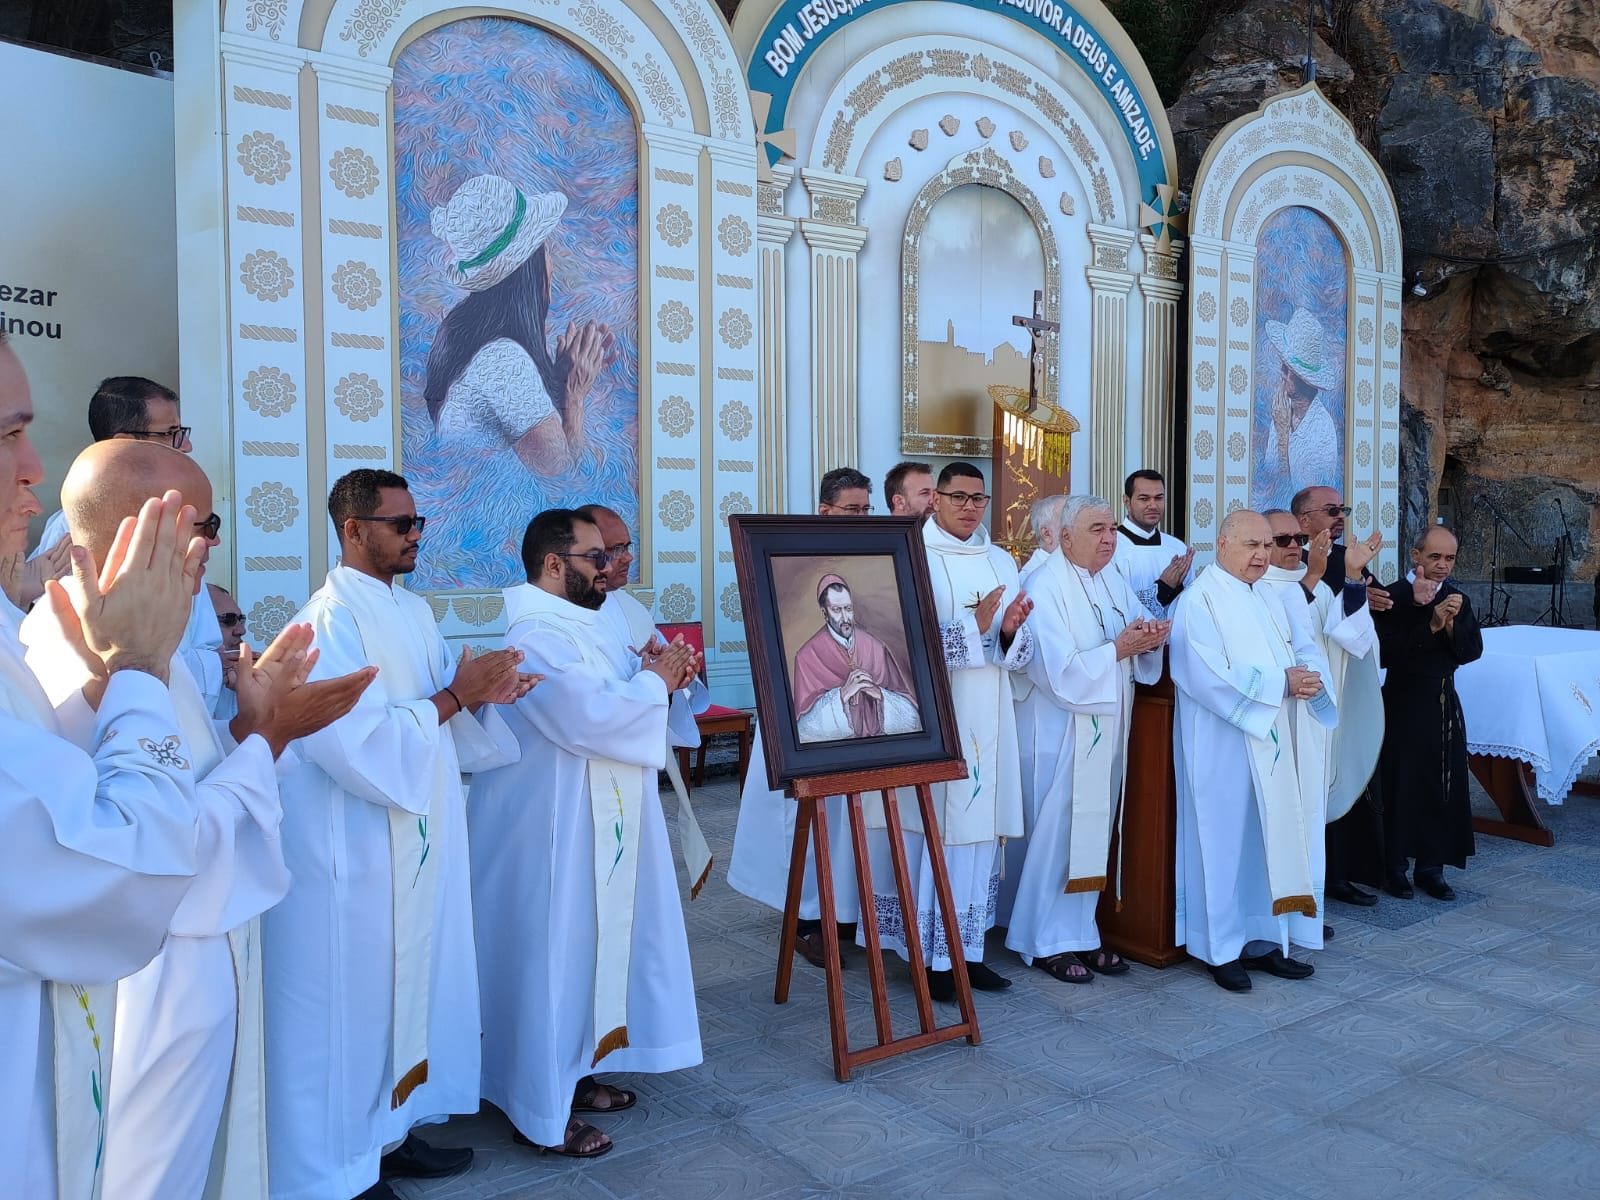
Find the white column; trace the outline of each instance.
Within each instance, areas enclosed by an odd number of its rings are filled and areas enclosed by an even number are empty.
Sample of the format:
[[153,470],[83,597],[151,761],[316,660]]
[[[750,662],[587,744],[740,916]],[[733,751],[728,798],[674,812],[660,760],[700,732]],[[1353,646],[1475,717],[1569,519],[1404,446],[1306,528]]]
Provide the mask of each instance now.
[[811,319],[813,466],[818,475],[839,466],[858,463],[857,429],[859,328],[857,260],[868,231],[856,224],[857,204],[867,185],[864,179],[802,169],[801,178],[811,198],[811,217],[798,222],[811,255]]
[[1093,265],[1085,270],[1092,292],[1091,332],[1090,491],[1109,498],[1119,494],[1125,473],[1124,432],[1127,385],[1127,297],[1136,279],[1127,269],[1128,252],[1136,236],[1135,231],[1091,224],[1087,230],[1093,249]]
[[786,510],[786,380],[787,364],[785,251],[798,223],[783,214],[783,197],[793,178],[794,167],[773,166],[773,182],[757,184],[757,233],[759,253],[758,271],[760,336],[757,376],[759,453],[758,464],[759,512],[780,514]]
[[[1142,378],[1141,467],[1154,468],[1171,481],[1176,460],[1173,440],[1177,351],[1178,304],[1184,289],[1178,278],[1178,264],[1184,243],[1173,239],[1167,252],[1160,251],[1157,239],[1146,233],[1140,237],[1146,271],[1137,278],[1144,305],[1144,345]],[[1180,394],[1187,397],[1186,388]]]

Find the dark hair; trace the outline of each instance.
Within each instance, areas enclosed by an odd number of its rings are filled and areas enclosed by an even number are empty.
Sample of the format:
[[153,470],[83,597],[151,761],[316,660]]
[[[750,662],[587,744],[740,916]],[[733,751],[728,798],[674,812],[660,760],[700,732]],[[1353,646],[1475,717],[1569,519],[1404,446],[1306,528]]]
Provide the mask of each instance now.
[[395,488],[409,490],[408,483],[403,476],[387,470],[362,468],[350,472],[338,479],[331,490],[328,499],[328,513],[338,536],[342,542],[344,523],[350,518],[374,515],[381,502],[379,490]]
[[533,517],[527,525],[522,544],[522,559],[527,580],[531,584],[538,576],[545,558],[549,553],[562,554],[569,552],[576,541],[576,524],[581,523],[593,525],[594,521],[577,510],[558,508],[544,511]]
[[848,490],[864,489],[870,493],[871,487],[870,479],[856,469],[848,467],[837,467],[823,475],[819,485],[819,504],[834,505],[842,492]]
[[436,425],[449,390],[479,350],[500,337],[519,344],[534,361],[556,412],[563,413],[566,395],[565,380],[556,372],[546,341],[547,296],[549,279],[545,248],[541,245],[528,260],[503,280],[484,291],[471,293],[444,317],[428,354],[423,392],[430,418]]
[[1164,479],[1161,473],[1153,469],[1147,468],[1142,468],[1134,471],[1126,477],[1124,488],[1124,498],[1132,498],[1136,481],[1140,479],[1147,479],[1164,485]]
[[104,378],[89,401],[88,422],[92,439],[97,442],[108,440],[119,434],[143,432],[148,418],[148,405],[151,400],[163,400],[178,404],[178,397],[172,390],[151,380],[141,377],[124,376]]
[[959,478],[977,478],[981,480],[985,477],[978,467],[968,462],[962,461],[955,461],[945,466],[939,474],[936,481],[939,488],[944,488],[953,480]]
[[884,480],[884,491],[886,504],[892,509],[894,496],[902,494],[906,477],[914,473],[931,473],[931,465],[924,462],[905,461],[898,464],[889,471]]

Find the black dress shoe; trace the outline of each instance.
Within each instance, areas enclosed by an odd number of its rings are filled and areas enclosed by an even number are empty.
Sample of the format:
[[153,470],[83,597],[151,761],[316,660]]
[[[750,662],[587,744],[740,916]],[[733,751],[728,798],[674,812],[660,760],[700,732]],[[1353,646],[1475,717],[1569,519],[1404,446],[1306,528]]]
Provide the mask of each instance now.
[[1266,954],[1257,956],[1241,956],[1239,962],[1243,968],[1250,970],[1262,970],[1277,977],[1288,979],[1303,979],[1315,974],[1312,964],[1286,957],[1280,949],[1275,948]]
[[1231,992],[1243,992],[1251,990],[1252,983],[1240,959],[1228,963],[1210,966],[1209,968],[1215,982],[1221,987]]
[[398,1195],[385,1183],[381,1181],[359,1195],[355,1200],[399,1200]]
[[1456,899],[1456,894],[1451,886],[1443,879],[1442,874],[1437,876],[1426,875],[1418,873],[1415,877],[1415,885],[1434,899],[1442,901],[1451,901]]
[[447,1148],[431,1146],[413,1134],[408,1134],[399,1148],[382,1156],[380,1163],[380,1179],[413,1178],[428,1179],[449,1177],[467,1171],[472,1164],[475,1155],[471,1148]]
[[953,970],[938,971],[930,969],[925,970],[931,998],[936,1001],[947,1003],[954,1002],[955,998],[955,988]]
[[1376,905],[1378,901],[1377,896],[1365,891],[1346,881],[1338,881],[1327,884],[1326,897],[1344,903],[1364,907],[1371,907]]
[[1411,884],[1404,873],[1397,873],[1389,877],[1385,885],[1385,891],[1395,897],[1408,900],[1414,898],[1414,891]]
[[1323,937],[1325,941],[1333,940],[1335,934],[1335,930],[1331,925],[1323,924]]
[[1012,981],[996,972],[981,962],[968,962],[966,966],[970,984],[973,989],[981,991],[996,992],[1012,987]]

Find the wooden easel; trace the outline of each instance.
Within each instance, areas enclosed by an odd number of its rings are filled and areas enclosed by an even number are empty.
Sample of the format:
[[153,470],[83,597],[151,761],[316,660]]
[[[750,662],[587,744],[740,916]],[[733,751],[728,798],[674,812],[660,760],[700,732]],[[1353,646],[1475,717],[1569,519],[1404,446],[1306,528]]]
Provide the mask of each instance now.
[[[853,1067],[962,1037],[975,1046],[980,1040],[971,988],[965,964],[956,913],[929,785],[968,777],[966,764],[956,761],[903,767],[875,769],[796,780],[786,792],[799,803],[789,874],[774,999],[778,1005],[788,1001],[808,842],[814,838],[818,895],[826,964],[826,983],[835,1075],[839,1082],[848,1082]],[[859,1050],[849,1049],[825,803],[828,797],[842,794],[847,798],[878,1044]],[[875,909],[862,796],[875,791],[881,794],[902,914],[920,1032],[900,1039],[893,1036]],[[915,787],[951,959],[961,1022],[943,1027],[936,1026],[926,973],[895,791],[899,787]]]

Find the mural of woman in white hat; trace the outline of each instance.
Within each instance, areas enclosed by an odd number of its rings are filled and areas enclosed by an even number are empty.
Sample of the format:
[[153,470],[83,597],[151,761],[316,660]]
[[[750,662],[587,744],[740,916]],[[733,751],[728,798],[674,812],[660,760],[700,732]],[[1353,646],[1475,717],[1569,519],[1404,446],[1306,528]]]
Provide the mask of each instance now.
[[1286,505],[1290,495],[1304,486],[1343,486],[1341,430],[1321,395],[1342,386],[1343,365],[1332,351],[1321,324],[1307,309],[1297,307],[1288,322],[1265,321],[1266,340],[1276,353],[1279,371],[1275,380],[1262,379],[1263,387],[1271,389],[1271,417],[1264,454],[1253,481],[1252,501],[1258,505]]
[[571,323],[550,352],[545,325],[550,306],[550,274],[544,243],[565,212],[568,198],[557,192],[527,192],[500,176],[482,173],[465,181],[445,204],[431,210],[431,231],[448,247],[454,283],[470,292],[441,322],[427,358],[424,398],[440,439],[458,452],[490,451],[510,446],[527,469],[543,476],[565,475],[581,462],[584,448],[584,402],[598,375],[615,357],[613,336],[606,325],[591,321],[579,327]]

